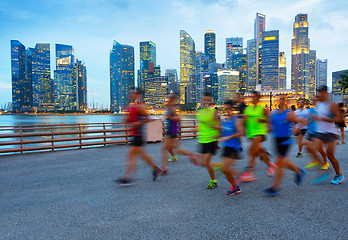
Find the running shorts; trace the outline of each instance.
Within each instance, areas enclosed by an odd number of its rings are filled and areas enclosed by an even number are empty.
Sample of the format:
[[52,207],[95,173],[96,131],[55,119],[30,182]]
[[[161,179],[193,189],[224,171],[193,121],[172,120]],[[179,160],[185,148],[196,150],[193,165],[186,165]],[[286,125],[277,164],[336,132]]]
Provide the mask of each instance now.
[[287,137],[283,137],[281,138],[275,138],[276,144],[276,148],[279,155],[284,157],[286,156],[291,145],[290,142],[291,138]]
[[239,159],[239,150],[238,152],[235,148],[231,147],[225,146],[223,150],[223,152],[222,156],[227,158],[238,159]]
[[218,144],[217,141],[212,141],[214,142],[206,143],[201,143],[201,149],[200,153],[205,154],[210,154],[214,155],[216,153],[217,145]]
[[325,143],[329,143],[337,140],[338,138],[338,136],[336,134],[332,133],[318,133],[318,134],[317,138],[321,140]]
[[143,145],[144,145],[143,137],[141,136],[130,136],[132,137],[131,144],[133,146],[139,147]]

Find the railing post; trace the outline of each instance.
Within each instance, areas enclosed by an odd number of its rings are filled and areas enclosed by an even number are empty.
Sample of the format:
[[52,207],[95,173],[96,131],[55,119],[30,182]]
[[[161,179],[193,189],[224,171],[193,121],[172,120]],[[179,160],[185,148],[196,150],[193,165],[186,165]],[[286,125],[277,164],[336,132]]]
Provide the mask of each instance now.
[[23,134],[22,130],[22,126],[20,126],[20,134],[21,148],[21,154],[23,154],[23,135],[21,134]]
[[51,135],[52,133],[51,137],[52,143],[51,141],[52,151],[55,151],[54,144],[55,143],[54,140],[54,134],[53,123],[51,126]]
[[104,137],[104,148],[107,144],[106,143],[106,132],[105,123],[103,123]]
[[129,140],[128,133],[128,128],[127,123],[125,123],[126,135],[126,142],[127,140],[126,144],[128,145]]
[[77,124],[79,125],[79,147],[81,150],[82,146],[82,135],[81,128],[81,124]]

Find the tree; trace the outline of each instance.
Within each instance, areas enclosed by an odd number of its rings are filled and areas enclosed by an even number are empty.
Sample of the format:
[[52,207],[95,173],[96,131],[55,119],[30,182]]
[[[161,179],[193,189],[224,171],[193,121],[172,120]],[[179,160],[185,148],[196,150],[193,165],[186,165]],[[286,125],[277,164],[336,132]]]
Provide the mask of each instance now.
[[337,82],[341,85],[341,90],[342,90],[344,94],[348,88],[348,72],[344,72],[346,73],[340,75],[341,78],[342,79]]

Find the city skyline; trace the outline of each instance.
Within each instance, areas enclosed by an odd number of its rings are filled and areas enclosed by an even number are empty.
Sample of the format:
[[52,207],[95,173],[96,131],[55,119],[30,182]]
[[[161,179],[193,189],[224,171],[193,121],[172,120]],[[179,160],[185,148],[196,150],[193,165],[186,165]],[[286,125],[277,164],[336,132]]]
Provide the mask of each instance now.
[[[259,12],[266,15],[266,31],[275,29],[279,30],[280,39],[279,50],[285,53],[287,61],[288,88],[289,84],[290,59],[292,31],[292,26],[295,16],[300,13],[308,14],[309,28],[309,36],[311,40],[311,49],[317,50],[317,57],[321,59],[328,59],[328,84],[331,85],[331,72],[347,68],[344,54],[347,50],[346,42],[348,38],[346,34],[348,19],[343,14],[347,6],[344,1],[332,3],[321,1],[299,1],[291,3],[271,1],[261,4],[254,1],[216,1],[212,4],[205,1],[162,3],[158,1],[151,1],[146,4],[119,1],[116,5],[109,1],[105,1],[99,6],[93,1],[80,5],[75,3],[70,6],[53,1],[50,6],[43,4],[37,9],[33,9],[42,2],[23,3],[21,8],[17,15],[11,15],[16,2],[5,1],[0,4],[3,12],[0,21],[4,23],[0,29],[0,33],[4,36],[0,45],[1,56],[0,61],[0,105],[11,101],[10,40],[17,39],[27,46],[33,46],[39,42],[50,43],[52,53],[54,52],[53,45],[57,43],[72,45],[76,53],[88,68],[88,87],[89,103],[93,100],[100,105],[109,105],[109,66],[108,62],[110,46],[114,39],[135,48],[135,70],[139,70],[139,41],[153,41],[157,47],[157,60],[164,76],[165,69],[176,69],[179,76],[179,30],[185,30],[195,41],[195,51],[204,51],[204,35],[207,29],[213,29],[216,35],[216,61],[221,64],[226,58],[226,38],[235,37],[243,37],[243,45],[247,46],[246,41],[253,38],[255,13]],[[148,21],[142,21],[136,15],[142,7],[151,7],[154,11],[158,11],[158,17],[150,14],[141,15]],[[52,20],[64,6],[70,14],[64,13],[61,20]],[[124,11],[119,17],[111,16],[111,10]],[[111,19],[127,23],[126,27],[107,21]],[[50,14],[45,13],[35,14],[38,9],[48,9]],[[72,13],[73,8],[78,6],[82,13]],[[51,78],[55,66],[51,64]],[[71,18],[70,24],[62,21]],[[52,63],[55,56],[51,54]],[[47,17],[52,14],[52,19]],[[150,17],[155,18],[151,22]],[[51,7],[56,6],[57,10]]]

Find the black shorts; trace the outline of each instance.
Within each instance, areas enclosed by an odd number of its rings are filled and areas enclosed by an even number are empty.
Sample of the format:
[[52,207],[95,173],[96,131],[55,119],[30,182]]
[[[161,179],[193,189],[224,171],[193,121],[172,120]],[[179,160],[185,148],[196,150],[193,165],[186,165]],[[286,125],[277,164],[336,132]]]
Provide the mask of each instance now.
[[291,145],[290,140],[292,139],[288,137],[280,138],[275,138],[276,144],[276,148],[279,156],[283,156],[284,157],[286,156],[289,149]]
[[132,136],[131,145],[134,146],[139,147],[143,145],[144,145],[143,137],[141,136]]
[[318,138],[317,134],[309,134],[308,132],[307,139],[309,141],[314,142],[315,138]]
[[321,140],[325,143],[329,143],[335,141],[337,141],[338,137],[336,134],[330,133],[318,133],[317,136],[317,138]]
[[238,152],[235,148],[231,147],[225,146],[223,150],[223,152],[222,156],[227,158],[238,159],[239,159],[239,150]]
[[300,133],[299,133],[294,136],[305,135],[307,131],[307,129],[300,129]]
[[214,155],[216,152],[218,142],[216,141],[212,141],[214,142],[206,143],[201,143],[201,149],[200,153],[205,154],[210,154]]
[[336,125],[338,128],[342,128],[346,127],[346,126],[345,122],[340,122],[342,123],[336,123]]

